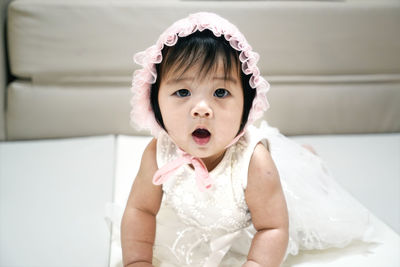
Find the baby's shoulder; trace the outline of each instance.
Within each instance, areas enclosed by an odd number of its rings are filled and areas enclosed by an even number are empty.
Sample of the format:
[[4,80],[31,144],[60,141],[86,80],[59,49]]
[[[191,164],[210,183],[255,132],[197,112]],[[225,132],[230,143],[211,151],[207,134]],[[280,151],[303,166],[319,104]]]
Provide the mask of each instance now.
[[254,146],[254,149],[252,155],[252,159],[257,160],[261,160],[265,159],[265,157],[269,155],[269,153],[268,149],[266,145],[260,141]]
[[154,172],[154,170],[157,166],[156,160],[157,150],[157,139],[152,139],[147,146],[143,152],[140,167],[141,171],[146,172]]
[[145,149],[142,156],[147,157],[155,156],[157,151],[157,139],[153,138],[148,144]]
[[249,172],[252,170],[258,171],[263,170],[267,170],[267,171],[273,167],[274,167],[273,160],[268,149],[264,143],[260,142],[255,145],[255,146],[250,158],[249,167]]
[[271,156],[267,148],[263,143],[259,142],[255,147],[252,155],[250,160],[248,174],[248,186],[255,186],[257,187],[261,185],[265,186],[266,184],[275,183],[279,180],[279,175],[277,169]]

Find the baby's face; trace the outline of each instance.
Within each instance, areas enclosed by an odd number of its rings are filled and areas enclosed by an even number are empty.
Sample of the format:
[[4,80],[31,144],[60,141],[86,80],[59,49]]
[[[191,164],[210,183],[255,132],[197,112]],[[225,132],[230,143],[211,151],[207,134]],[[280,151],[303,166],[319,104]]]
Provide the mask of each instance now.
[[166,74],[161,82],[159,90],[159,104],[164,124],[167,130],[169,135],[178,146],[186,152],[196,157],[202,158],[206,165],[210,168],[214,164],[218,163],[224,154],[226,148],[236,136],[239,130],[243,109],[243,94],[241,80],[233,69],[230,79],[225,80],[224,73],[223,64],[219,64],[219,67],[204,78],[200,78],[199,71],[196,67],[191,68],[182,75],[176,75],[173,70]]

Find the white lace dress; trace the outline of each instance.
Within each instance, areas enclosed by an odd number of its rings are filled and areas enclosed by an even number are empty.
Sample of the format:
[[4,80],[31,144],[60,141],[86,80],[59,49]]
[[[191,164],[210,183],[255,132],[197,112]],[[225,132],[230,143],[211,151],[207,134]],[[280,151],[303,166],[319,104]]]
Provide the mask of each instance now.
[[[368,226],[369,215],[367,211],[335,182],[321,159],[300,145],[280,134],[278,130],[263,123],[260,128],[250,127],[245,135],[234,145],[228,148],[221,162],[210,174],[215,180],[214,186],[209,190],[202,192],[198,189],[193,170],[187,165],[177,170],[174,176],[163,184],[163,203],[157,218],[156,242],[154,248],[154,266],[240,266],[245,262],[252,238],[255,232],[245,199],[244,193],[247,183],[247,176],[250,159],[257,142],[262,142],[267,146],[278,169],[289,211],[290,237],[287,254],[297,254],[300,249],[323,249],[329,247],[343,247],[354,239],[362,239]],[[165,133],[158,138],[157,147],[157,162],[160,167],[179,156],[176,147]]]

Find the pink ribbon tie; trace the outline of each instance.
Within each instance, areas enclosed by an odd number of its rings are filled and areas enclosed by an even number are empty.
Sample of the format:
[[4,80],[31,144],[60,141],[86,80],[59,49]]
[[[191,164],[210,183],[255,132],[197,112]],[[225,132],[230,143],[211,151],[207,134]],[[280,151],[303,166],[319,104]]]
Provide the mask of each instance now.
[[206,166],[201,159],[194,157],[187,153],[181,151],[182,156],[169,163],[166,164],[158,170],[156,172],[153,177],[153,184],[160,185],[166,182],[172,175],[176,170],[185,164],[192,164],[194,168],[195,172],[196,180],[198,188],[202,191],[204,191],[211,188],[213,183]]

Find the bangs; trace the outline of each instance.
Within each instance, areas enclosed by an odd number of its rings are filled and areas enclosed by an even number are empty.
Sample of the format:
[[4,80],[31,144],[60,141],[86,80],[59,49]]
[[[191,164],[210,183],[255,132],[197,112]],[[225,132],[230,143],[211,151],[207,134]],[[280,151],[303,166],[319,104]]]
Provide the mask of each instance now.
[[170,47],[166,46],[163,50],[163,60],[159,67],[158,73],[161,75],[160,79],[157,79],[159,84],[162,78],[173,72],[179,78],[187,71],[194,66],[199,67],[198,77],[202,79],[216,71],[221,63],[223,64],[224,74],[225,80],[230,79],[233,74],[240,79],[240,66],[238,58],[238,51],[233,49],[223,36],[217,38],[210,30],[205,30],[201,32],[196,32],[191,35],[179,39],[175,46]]

